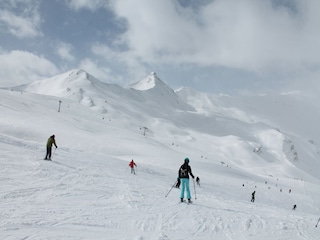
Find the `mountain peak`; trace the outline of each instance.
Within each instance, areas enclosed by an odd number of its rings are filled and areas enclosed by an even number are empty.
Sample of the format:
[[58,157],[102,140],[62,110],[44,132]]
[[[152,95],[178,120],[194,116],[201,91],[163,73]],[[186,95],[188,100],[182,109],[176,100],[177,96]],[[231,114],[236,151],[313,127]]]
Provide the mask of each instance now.
[[73,69],[69,71],[55,76],[47,79],[35,81],[29,84],[22,85],[15,88],[23,91],[35,93],[40,94],[56,96],[62,96],[64,97],[72,95],[76,95],[84,90],[87,92],[96,92],[97,87],[94,86],[99,85],[102,83],[93,76],[85,71],[81,69]]
[[[80,80],[85,80],[96,81],[92,79],[96,79],[94,77],[85,71],[81,69],[73,69],[69,71],[63,74],[65,74],[65,79],[70,82],[72,81],[82,79]],[[64,75],[62,74],[63,75],[58,75],[60,76]]]
[[160,79],[155,72],[151,72],[147,77],[137,82],[130,85],[128,86],[132,89],[134,89],[142,92],[142,93],[145,97],[148,96],[148,98],[155,100],[156,104],[158,105],[159,103],[179,109],[187,110],[190,111],[194,110],[191,106],[183,102],[172,89],[163,82]]
[[140,81],[137,82],[130,85],[129,87],[138,90],[143,91],[147,90],[152,89],[159,86],[166,86],[160,79],[157,75],[156,72],[151,72],[148,76]]

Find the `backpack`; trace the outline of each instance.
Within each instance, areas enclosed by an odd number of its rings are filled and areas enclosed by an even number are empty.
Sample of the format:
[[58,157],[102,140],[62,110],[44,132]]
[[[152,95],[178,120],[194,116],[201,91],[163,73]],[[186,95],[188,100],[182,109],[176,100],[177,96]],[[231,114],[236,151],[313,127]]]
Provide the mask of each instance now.
[[188,177],[188,168],[183,168],[184,166],[183,164],[180,168],[179,172],[179,176],[183,178],[186,177]]

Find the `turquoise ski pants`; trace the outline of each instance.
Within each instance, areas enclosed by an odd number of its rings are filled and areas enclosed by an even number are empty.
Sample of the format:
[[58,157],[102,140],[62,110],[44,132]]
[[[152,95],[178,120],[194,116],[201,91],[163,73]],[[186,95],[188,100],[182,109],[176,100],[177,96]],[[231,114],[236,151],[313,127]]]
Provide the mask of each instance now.
[[181,182],[181,191],[180,198],[184,198],[184,193],[186,189],[187,196],[187,199],[191,199],[191,196],[189,184],[189,179],[187,178],[180,178]]

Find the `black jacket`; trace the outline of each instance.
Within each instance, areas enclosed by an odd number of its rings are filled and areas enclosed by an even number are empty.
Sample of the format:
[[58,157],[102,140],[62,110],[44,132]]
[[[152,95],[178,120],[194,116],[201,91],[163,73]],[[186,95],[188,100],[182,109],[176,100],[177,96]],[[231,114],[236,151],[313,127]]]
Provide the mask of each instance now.
[[[188,163],[183,163],[185,164],[181,165],[181,167],[180,167],[178,172],[179,178],[189,178],[189,173],[192,177],[193,178],[194,178],[194,174],[193,176],[191,168]],[[185,174],[182,173],[186,172],[185,173]]]

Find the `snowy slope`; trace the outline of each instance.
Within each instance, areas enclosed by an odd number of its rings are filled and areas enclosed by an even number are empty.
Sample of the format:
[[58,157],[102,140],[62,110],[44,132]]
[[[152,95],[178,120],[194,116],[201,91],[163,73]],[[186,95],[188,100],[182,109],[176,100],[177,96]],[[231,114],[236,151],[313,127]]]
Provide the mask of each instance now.
[[[263,125],[267,126],[268,130],[257,133],[257,138],[255,141],[264,148],[271,144],[272,145],[277,137],[281,138],[282,146],[282,150],[286,158],[301,169],[305,170],[316,177],[318,176],[318,172],[311,170],[320,155],[320,132],[317,127],[320,117],[320,112],[318,111],[317,100],[312,97],[301,92],[295,92],[270,95],[248,96],[237,97],[229,96],[209,96],[205,94],[197,92],[191,89],[183,88],[176,93],[185,101],[193,106],[198,111],[210,116],[212,115],[236,119],[238,119],[249,124],[250,126]],[[268,134],[264,134],[266,131],[273,134],[272,139],[269,139]]]
[[[0,203],[1,208],[0,239],[202,239],[319,239],[319,229],[314,227],[320,215],[319,168],[317,139],[303,131],[304,126],[309,129],[307,118],[294,126],[283,124],[286,116],[293,116],[298,109],[285,105],[296,99],[304,113],[312,115],[307,109],[315,110],[316,103],[302,100],[295,95],[278,96],[277,113],[273,113],[274,105],[268,105],[276,96],[264,96],[264,111],[258,111],[262,101],[260,96],[252,96],[250,101],[243,97],[234,100],[230,97],[210,96],[189,90],[186,95],[181,91],[172,94],[166,85],[155,84],[141,89],[124,89],[115,85],[104,84],[81,70],[72,70],[66,74],[9,90],[0,90],[0,108],[2,115],[0,119],[1,177]],[[189,157],[193,173],[201,178],[201,187],[194,187],[191,180],[193,205],[179,204],[179,190],[174,188],[165,198],[176,179],[178,169],[185,157]],[[56,135],[58,149],[54,150],[53,162],[43,161],[46,140],[52,134]],[[131,175],[128,164],[132,158],[137,162],[137,175]],[[165,98],[179,101],[179,108],[174,105],[158,104]],[[251,193],[256,190],[256,203],[250,203]],[[293,204],[297,204],[297,211],[291,211]],[[92,100],[94,104],[88,104],[85,98]],[[281,105],[286,113],[281,116]],[[58,113],[59,101],[63,102]],[[320,120],[314,113],[315,120]]]

